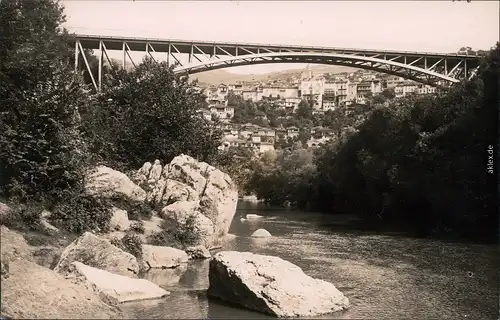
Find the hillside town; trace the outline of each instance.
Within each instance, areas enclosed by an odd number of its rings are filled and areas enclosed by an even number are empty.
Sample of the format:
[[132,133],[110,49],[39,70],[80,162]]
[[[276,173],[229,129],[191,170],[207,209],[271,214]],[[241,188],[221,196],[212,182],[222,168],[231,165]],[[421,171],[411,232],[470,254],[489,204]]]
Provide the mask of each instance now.
[[[399,77],[363,70],[359,70],[352,73],[324,73],[316,74],[309,68],[303,71],[287,77],[270,81],[250,82],[239,82],[228,84],[208,85],[202,88],[206,96],[207,108],[199,111],[206,119],[211,120],[214,116],[222,121],[224,128],[224,135],[220,149],[227,149],[231,147],[245,147],[260,153],[275,149],[277,141],[297,140],[300,130],[296,126],[275,128],[264,127],[249,123],[235,123],[233,119],[237,107],[230,102],[230,95],[238,96],[245,101],[259,102],[267,101],[277,108],[285,112],[288,118],[294,117],[302,100],[309,102],[313,115],[324,115],[327,111],[342,110],[349,113],[349,106],[356,105],[365,105],[371,102],[373,97],[379,95],[384,91],[391,91],[394,98],[400,98],[411,95],[433,94],[437,88]],[[336,137],[332,129],[319,127],[306,128],[310,137],[307,141],[307,147],[315,147]]]

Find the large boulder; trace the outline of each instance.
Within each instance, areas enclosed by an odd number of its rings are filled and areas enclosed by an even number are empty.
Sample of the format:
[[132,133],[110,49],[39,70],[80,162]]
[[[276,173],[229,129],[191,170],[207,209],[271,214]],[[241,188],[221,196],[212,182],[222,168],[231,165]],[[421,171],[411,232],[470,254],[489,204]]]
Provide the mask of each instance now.
[[70,271],[78,280],[82,281],[97,292],[103,301],[109,304],[114,305],[125,302],[152,299],[160,298],[169,294],[169,292],[161,288],[157,285],[145,279],[137,279],[115,274],[102,270],[88,266],[80,262],[71,263]]
[[131,254],[111,244],[109,240],[101,238],[89,232],[85,233],[69,245],[63,252],[59,261],[54,269],[58,273],[68,273],[71,263],[77,261],[85,264],[89,266],[105,270],[114,273],[130,277],[137,277],[139,270],[139,266],[136,258]]
[[0,226],[1,242],[1,260],[8,261],[16,259],[20,259],[33,260],[33,254],[32,247],[30,246],[22,235],[2,225]]
[[146,193],[142,188],[137,185],[123,173],[104,166],[99,166],[86,177],[86,181],[85,188],[87,193],[91,195],[103,196],[112,199],[119,199],[123,201],[129,201],[132,203],[143,202],[146,198]]
[[297,266],[278,257],[259,255],[248,252],[240,252],[229,251],[217,253],[210,261],[209,272],[209,288],[207,294],[214,297],[257,311],[280,317],[310,317],[334,312],[345,309],[349,306],[349,300],[331,283],[308,276]]
[[186,263],[188,260],[188,255],[183,251],[175,248],[163,246],[143,245],[142,248],[142,259],[145,269],[156,268],[174,268],[178,266],[182,263]]
[[120,311],[102,302],[98,295],[81,285],[74,283],[53,271],[26,260],[19,259],[9,262],[9,271],[8,278],[3,278],[1,283],[2,291],[2,315],[16,319],[119,319],[124,317]]
[[204,162],[200,162],[187,155],[179,155],[160,170],[158,159],[155,164],[145,163],[135,176],[137,181],[147,181],[148,187],[147,199],[153,203],[158,208],[163,208],[161,212],[162,218],[181,221],[188,216],[195,216],[199,230],[203,230],[202,237],[199,244],[211,248],[221,243],[228,231],[236,210],[238,195],[237,188],[229,176],[212,166]]

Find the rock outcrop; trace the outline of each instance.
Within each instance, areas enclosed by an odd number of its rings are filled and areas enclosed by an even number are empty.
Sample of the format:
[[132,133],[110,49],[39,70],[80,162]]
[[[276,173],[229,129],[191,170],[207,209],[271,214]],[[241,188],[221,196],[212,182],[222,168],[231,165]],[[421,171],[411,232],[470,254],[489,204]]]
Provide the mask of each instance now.
[[119,310],[102,302],[97,294],[87,289],[82,285],[76,284],[51,270],[40,266],[30,261],[19,259],[10,261],[8,278],[2,279],[2,315],[18,319],[119,319],[124,317]]
[[228,175],[204,162],[199,162],[193,158],[186,155],[181,155],[176,157],[168,164],[162,167],[157,159],[154,164],[148,162],[136,173],[134,180],[146,190],[148,190],[146,198],[161,212],[161,217],[166,220],[170,220],[176,223],[185,223],[187,217],[192,215],[195,219],[197,228],[202,234],[199,244],[211,248],[221,242],[228,231],[235,212],[238,198],[237,187]]
[[146,193],[142,188],[137,185],[123,173],[104,166],[99,166],[86,177],[85,189],[88,194],[101,196],[113,199],[119,199],[123,201],[129,201],[132,203],[143,202],[146,198]]
[[103,301],[111,305],[114,305],[125,302],[152,299],[160,298],[169,294],[169,292],[161,288],[157,285],[145,279],[135,279],[120,275],[115,274],[99,269],[88,266],[80,262],[72,262],[70,268],[70,273],[75,276],[78,280],[82,281],[91,288],[97,292]]
[[101,238],[89,232],[85,233],[69,245],[63,252],[59,261],[53,271],[65,274],[69,272],[69,269],[72,262],[80,262],[90,266],[121,275],[132,277],[137,277],[139,270],[139,266],[136,258],[132,255],[111,244],[109,240]]
[[273,236],[266,230],[264,229],[257,229],[251,236],[251,237],[256,238],[265,238]]
[[145,270],[152,268],[174,268],[178,266],[182,263],[186,263],[188,260],[188,255],[183,251],[175,248],[162,246],[144,245],[142,247],[143,252],[142,257],[143,262]]
[[210,260],[209,279],[210,284],[207,294],[214,297],[257,311],[280,317],[310,317],[346,309],[349,305],[348,299],[331,283],[308,276],[297,266],[278,257],[258,255],[248,252],[240,252],[228,251],[218,253]]

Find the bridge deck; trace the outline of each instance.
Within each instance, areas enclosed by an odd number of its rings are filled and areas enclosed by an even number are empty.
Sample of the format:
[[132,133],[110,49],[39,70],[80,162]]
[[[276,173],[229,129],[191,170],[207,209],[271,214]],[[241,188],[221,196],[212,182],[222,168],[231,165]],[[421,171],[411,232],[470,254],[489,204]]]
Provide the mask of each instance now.
[[[126,42],[130,51],[144,51],[148,43],[153,47],[154,51],[159,52],[169,52],[169,48],[172,44],[181,53],[187,54],[191,53],[193,44],[205,53],[211,53],[216,46],[224,50],[232,55],[255,54],[262,53],[268,50],[275,52],[311,52],[334,53],[361,55],[385,55],[387,60],[390,57],[406,56],[410,58],[424,57],[438,59],[445,58],[455,60],[460,60],[465,59],[471,62],[478,60],[478,56],[465,55],[453,53],[438,53],[388,50],[360,49],[333,47],[305,46],[266,44],[221,42],[192,41],[169,39],[122,37],[94,35],[76,35],[76,37],[86,49],[99,49],[99,42],[102,41],[108,50],[122,50],[123,43]],[[200,52],[193,52],[196,54]]]

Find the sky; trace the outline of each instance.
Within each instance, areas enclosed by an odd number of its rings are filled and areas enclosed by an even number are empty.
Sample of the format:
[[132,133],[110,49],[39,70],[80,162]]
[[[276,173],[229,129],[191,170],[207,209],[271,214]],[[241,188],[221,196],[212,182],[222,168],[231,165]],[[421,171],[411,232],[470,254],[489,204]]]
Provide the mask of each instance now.
[[[499,1],[485,1],[473,0],[469,3],[463,0],[409,1],[259,1],[202,1],[90,0],[62,0],[67,18],[65,25],[70,31],[83,34],[191,40],[322,46],[413,51],[442,52],[456,52],[460,47],[469,46],[475,49],[490,49],[499,39],[499,22],[500,8]],[[303,68],[303,65],[279,64],[238,67],[227,70],[234,73],[262,73],[294,68]]]

